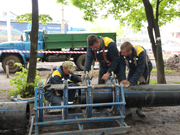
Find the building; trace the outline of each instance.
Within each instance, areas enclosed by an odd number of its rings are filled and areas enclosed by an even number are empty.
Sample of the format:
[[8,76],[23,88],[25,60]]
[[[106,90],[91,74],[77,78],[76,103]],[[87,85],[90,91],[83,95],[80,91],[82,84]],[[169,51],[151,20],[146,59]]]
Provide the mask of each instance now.
[[[16,15],[10,11],[9,14],[6,12],[0,12],[0,42],[7,42],[8,40],[8,36],[7,19],[8,15],[9,15],[10,21],[11,40],[12,41],[16,41],[22,35],[24,30],[30,30],[32,26],[32,25],[27,22],[23,22],[21,23],[17,22]],[[42,29],[46,30],[47,34],[61,34],[61,23],[56,23],[48,22],[47,25],[42,25],[44,24],[39,23],[39,30],[43,30]],[[65,23],[64,26],[65,33],[67,33],[67,31],[85,31],[85,29],[84,28],[80,28],[70,27],[69,29],[68,23]]]
[[[11,25],[10,30],[11,28],[11,41],[15,41],[22,35],[24,30],[30,30],[32,26],[31,24],[28,24],[28,22],[21,22],[23,23],[15,22],[11,22],[10,25]],[[61,32],[61,24],[55,23],[47,23],[47,25],[42,25],[44,24],[39,23],[39,30],[43,30],[42,29],[46,30],[47,34],[60,34]],[[0,42],[6,42],[8,38],[7,33],[7,22],[5,21],[0,21]],[[65,32],[66,34],[68,30],[68,26],[66,23],[65,28]]]

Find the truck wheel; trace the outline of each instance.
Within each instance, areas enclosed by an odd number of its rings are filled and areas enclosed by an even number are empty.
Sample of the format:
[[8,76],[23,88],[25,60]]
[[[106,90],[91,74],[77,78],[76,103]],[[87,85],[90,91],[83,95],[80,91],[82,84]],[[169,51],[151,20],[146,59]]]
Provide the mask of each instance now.
[[[83,71],[84,69],[85,64],[86,54],[82,54],[84,55],[81,55],[76,59],[74,61],[76,65],[79,69]],[[95,64],[95,60],[94,59],[92,63],[94,67]]]
[[16,63],[21,63],[21,61],[19,57],[12,55],[5,57],[2,62],[2,66],[5,71],[6,69],[6,65],[9,65],[9,72],[11,73],[15,73],[15,72],[20,70],[20,68],[16,65],[14,65],[14,63],[18,62]]
[[86,54],[82,54],[84,55],[80,55],[77,59],[76,64],[79,69],[83,71],[84,69],[85,62]]

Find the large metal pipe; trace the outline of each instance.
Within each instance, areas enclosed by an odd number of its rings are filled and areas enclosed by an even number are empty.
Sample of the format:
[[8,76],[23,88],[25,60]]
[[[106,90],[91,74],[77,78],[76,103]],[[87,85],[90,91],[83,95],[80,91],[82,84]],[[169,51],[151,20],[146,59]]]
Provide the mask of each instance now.
[[[144,107],[167,106],[175,106],[180,105],[180,85],[176,84],[156,84],[154,85],[140,85],[125,87],[123,88],[125,97],[126,105],[126,107]],[[112,89],[94,89],[93,92],[93,103],[99,103],[112,102],[113,100],[113,98]],[[81,89],[81,91],[79,94],[79,103],[81,104],[85,104],[86,100],[86,96],[85,89]]]
[[12,129],[27,128],[28,124],[29,124],[30,114],[30,110],[29,103],[27,102],[0,102],[0,127],[1,131],[3,129]]

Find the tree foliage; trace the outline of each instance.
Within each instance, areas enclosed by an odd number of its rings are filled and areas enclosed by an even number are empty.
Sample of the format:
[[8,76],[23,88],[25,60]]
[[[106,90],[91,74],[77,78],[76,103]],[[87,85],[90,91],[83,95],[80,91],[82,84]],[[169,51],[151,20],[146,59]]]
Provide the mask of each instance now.
[[91,31],[100,33],[101,32],[112,32],[116,31],[117,36],[123,36],[124,34],[124,28],[122,28],[118,26],[115,27],[115,29],[111,29],[106,27],[107,26],[101,25],[104,23],[99,22],[101,23],[97,22],[94,22],[90,28],[88,29]]
[[[146,17],[145,9],[142,0],[91,0],[70,0],[72,1],[64,0],[57,0],[57,3],[61,3],[66,4],[70,2],[75,6],[82,10],[84,10],[84,17],[83,15],[84,20],[90,21],[92,22],[97,18],[99,14],[103,12],[104,14],[101,15],[102,18],[105,19],[110,15],[113,15],[114,19],[119,21],[120,26],[125,26],[126,23],[130,28],[131,28],[136,31],[140,31],[142,27],[145,27],[143,22],[147,22]],[[180,16],[180,5],[179,0],[160,0],[159,11],[157,16],[156,12],[156,8],[157,2],[156,0],[151,0],[151,4],[153,8],[154,17],[158,20],[159,27],[160,27],[171,21],[178,16]]]
[[[32,24],[32,13],[28,13],[21,15],[17,16],[17,21],[20,22],[26,21],[30,24]],[[39,22],[45,25],[45,23],[46,25],[48,21],[49,22],[53,20],[49,15],[44,14],[40,14],[39,17]]]
[[122,28],[118,26],[114,27],[116,28],[116,32],[117,36],[122,37],[124,34],[124,28]]
[[100,23],[96,22],[95,21],[91,27],[90,26],[90,31],[97,32],[111,32],[111,30],[107,28],[106,27],[101,25]]

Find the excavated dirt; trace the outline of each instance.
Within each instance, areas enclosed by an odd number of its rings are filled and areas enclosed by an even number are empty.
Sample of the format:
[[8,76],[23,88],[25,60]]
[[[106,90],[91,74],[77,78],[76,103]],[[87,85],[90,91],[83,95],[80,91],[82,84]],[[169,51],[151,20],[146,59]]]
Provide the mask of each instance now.
[[180,70],[180,54],[174,54],[174,55],[167,59],[168,60],[164,62],[166,69]]
[[[128,126],[130,126],[128,133],[122,135],[176,135],[180,134],[180,107],[178,106],[172,107],[169,106],[165,107],[153,107],[143,108],[144,113],[145,111],[146,117],[144,118],[139,118],[135,112],[135,108],[132,109],[133,115],[129,117],[126,118],[125,121]],[[2,69],[0,64],[0,67],[0,96],[0,102],[13,102],[6,96],[9,90],[13,88],[13,87],[9,85],[11,83],[9,83],[11,78],[7,78],[5,73]],[[39,72],[44,81],[45,80],[47,79],[46,75],[51,73],[50,68],[52,64],[55,70],[61,63],[57,62],[59,63],[38,63],[38,66]],[[180,81],[180,72],[176,71],[173,71],[173,73],[166,73],[166,78],[167,82],[171,82],[172,83],[175,81]],[[13,134],[20,135],[24,135],[28,134],[28,132],[18,131],[13,132],[11,131],[1,131],[0,134],[7,134],[11,135]],[[92,84],[97,84],[98,70],[94,70],[94,76]],[[151,73],[151,80],[155,81],[157,77],[155,73]],[[114,125],[110,122],[105,124],[102,123],[102,125],[106,126],[110,126]],[[76,69],[75,73],[82,74],[82,71],[77,71]],[[31,113],[33,116],[33,107],[31,104]],[[10,77],[14,77],[15,75],[10,73]],[[68,127],[66,128],[69,130],[72,128]],[[94,126],[93,124],[89,126]]]

